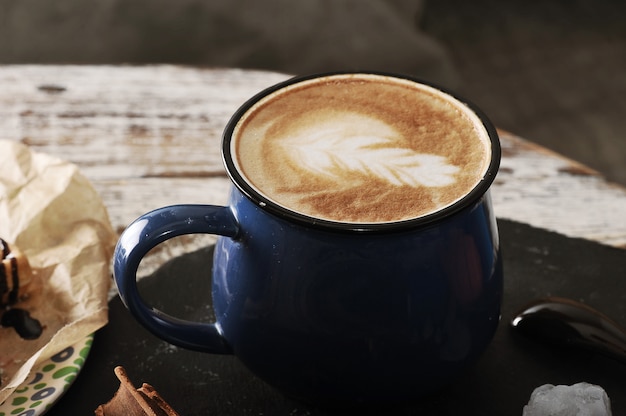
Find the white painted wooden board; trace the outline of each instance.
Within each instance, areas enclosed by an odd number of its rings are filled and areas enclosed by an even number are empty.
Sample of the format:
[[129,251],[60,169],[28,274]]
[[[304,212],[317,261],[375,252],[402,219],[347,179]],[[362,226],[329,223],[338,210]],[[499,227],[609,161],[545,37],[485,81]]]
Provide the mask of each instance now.
[[[48,153],[76,163],[99,191],[109,211],[113,225],[119,232],[140,214],[161,206],[180,203],[201,203],[224,204],[229,184],[224,172],[220,155],[221,134],[229,118],[242,103],[264,88],[289,77],[284,74],[260,71],[172,66],[57,66],[20,65],[0,67],[0,138],[19,141],[30,145],[33,150]],[[615,246],[626,248],[626,189],[607,182],[596,172],[510,133],[500,131],[503,153],[501,169],[491,192],[497,216],[526,223],[574,237],[580,237]],[[195,240],[188,247],[193,248],[202,243]]]

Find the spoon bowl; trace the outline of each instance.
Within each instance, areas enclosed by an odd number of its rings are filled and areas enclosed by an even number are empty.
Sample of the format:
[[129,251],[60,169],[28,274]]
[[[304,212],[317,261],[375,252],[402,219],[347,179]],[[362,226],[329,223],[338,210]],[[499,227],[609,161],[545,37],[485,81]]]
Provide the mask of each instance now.
[[510,327],[517,332],[532,338],[540,340],[559,347],[579,348],[592,351],[626,363],[626,330],[606,315],[591,307],[575,300],[557,297],[547,297],[533,301],[520,310],[513,318],[510,323]]

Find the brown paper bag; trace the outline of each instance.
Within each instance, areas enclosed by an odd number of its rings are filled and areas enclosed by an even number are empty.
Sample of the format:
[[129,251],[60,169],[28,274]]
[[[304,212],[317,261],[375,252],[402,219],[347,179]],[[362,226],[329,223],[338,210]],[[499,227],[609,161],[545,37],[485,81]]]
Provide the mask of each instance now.
[[76,166],[53,157],[33,152],[27,147],[16,142],[0,140],[0,236],[10,244],[19,247],[29,261],[35,277],[41,282],[41,289],[16,307],[24,308],[44,326],[43,334],[37,340],[24,340],[11,328],[0,328],[0,404],[27,378],[32,368],[67,347],[76,343],[106,324],[108,318],[107,297],[111,283],[110,262],[116,238],[106,210],[98,194]]

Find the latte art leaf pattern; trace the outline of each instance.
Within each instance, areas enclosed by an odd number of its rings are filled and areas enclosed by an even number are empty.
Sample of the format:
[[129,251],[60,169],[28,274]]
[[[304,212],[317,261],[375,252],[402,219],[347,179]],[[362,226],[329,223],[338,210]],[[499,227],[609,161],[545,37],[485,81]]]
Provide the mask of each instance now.
[[422,153],[398,145],[399,140],[377,135],[356,135],[347,137],[331,126],[328,128],[317,128],[315,132],[292,139],[287,138],[281,144],[296,165],[310,174],[345,183],[346,179],[357,174],[385,181],[394,186],[427,187],[440,187],[450,185],[456,181],[454,175],[461,169],[448,163],[446,158],[438,155]]
[[347,73],[300,80],[263,96],[248,109],[235,124],[229,144],[234,166],[244,182],[251,187],[251,195],[258,197],[260,205],[293,212],[308,217],[306,224],[317,224],[318,220],[346,224],[388,224],[427,217],[459,202],[481,183],[490,166],[491,158],[491,137],[479,117],[461,101],[432,87],[409,80],[374,74]]

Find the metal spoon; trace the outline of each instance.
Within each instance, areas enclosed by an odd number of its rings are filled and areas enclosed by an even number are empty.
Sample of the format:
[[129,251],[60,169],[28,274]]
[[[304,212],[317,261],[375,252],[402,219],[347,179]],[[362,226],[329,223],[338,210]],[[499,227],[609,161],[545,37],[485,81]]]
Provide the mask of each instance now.
[[511,321],[511,328],[533,338],[539,339],[558,346],[581,348],[593,351],[626,363],[626,330],[607,316],[591,307],[579,302],[569,299],[554,297],[549,297],[533,301],[521,310]]

